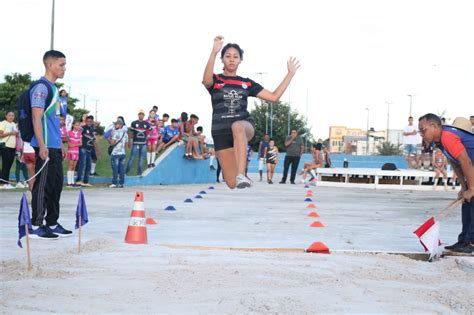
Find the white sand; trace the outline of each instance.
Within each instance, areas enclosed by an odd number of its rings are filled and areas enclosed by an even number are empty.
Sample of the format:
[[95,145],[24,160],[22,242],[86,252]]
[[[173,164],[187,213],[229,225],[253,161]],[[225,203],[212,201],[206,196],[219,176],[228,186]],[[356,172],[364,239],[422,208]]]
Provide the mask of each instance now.
[[2,261],[1,284],[1,309],[4,314],[41,313],[60,313],[94,314],[101,313],[199,313],[240,314],[265,313],[270,314],[359,313],[413,313],[464,314],[474,311],[474,261],[470,258],[449,258],[433,263],[413,260],[402,256],[381,254],[343,254],[271,253],[173,249],[155,244],[143,245],[129,245],[103,238],[91,240],[85,243],[81,254],[77,254],[75,248],[59,253],[51,253],[34,262],[34,268],[29,274],[26,270],[24,261],[12,260]]
[[[307,191],[299,185],[271,185],[257,182],[249,191],[230,191],[221,184],[193,203],[182,202],[207,187],[199,185],[127,188],[123,190],[99,188],[85,190],[90,222],[83,229],[83,252],[77,254],[77,235],[55,241],[31,240],[33,270],[27,273],[25,251],[16,247],[18,206],[21,195],[17,192],[1,193],[0,218],[0,314],[101,314],[105,313],[124,314],[183,314],[320,314],[337,313],[376,314],[469,314],[474,312],[474,257],[445,258],[433,263],[387,254],[343,254],[337,251],[373,251],[422,252],[422,247],[412,231],[455,197],[454,192],[397,192],[326,188],[315,188],[314,200],[324,228],[309,228],[314,219],[307,217],[309,210],[303,200]],[[148,245],[130,245],[123,242],[136,190],[144,191],[146,214],[158,221],[158,225],[148,226]],[[314,241],[324,241],[334,252],[328,255],[299,252],[243,252],[224,250],[202,250],[197,247],[284,248],[306,248]],[[69,228],[73,226],[78,191],[65,190],[62,195],[61,223]],[[461,228],[459,208],[442,222],[441,237],[446,244],[454,242]],[[176,205],[177,211],[163,211],[170,204]],[[189,247],[169,247],[164,244],[184,245]]]

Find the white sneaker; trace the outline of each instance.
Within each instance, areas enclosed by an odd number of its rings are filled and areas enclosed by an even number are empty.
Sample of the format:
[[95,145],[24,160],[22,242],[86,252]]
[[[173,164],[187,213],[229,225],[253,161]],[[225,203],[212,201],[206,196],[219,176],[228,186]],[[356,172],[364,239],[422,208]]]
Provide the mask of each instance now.
[[236,187],[240,189],[242,189],[246,188],[251,187],[251,182],[248,178],[241,174],[239,174],[236,178]]
[[21,183],[23,182],[19,182],[16,184],[16,188],[25,188],[26,187],[25,184]]
[[108,188],[115,188],[118,186],[114,184],[112,184],[108,186],[110,187]]
[[10,184],[5,184],[3,187],[3,189],[15,189],[15,187]]

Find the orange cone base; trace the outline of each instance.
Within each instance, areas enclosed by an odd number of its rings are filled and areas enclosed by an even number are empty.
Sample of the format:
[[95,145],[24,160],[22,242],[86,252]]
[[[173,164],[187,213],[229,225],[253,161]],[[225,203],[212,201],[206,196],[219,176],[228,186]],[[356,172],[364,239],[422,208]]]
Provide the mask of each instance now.
[[317,221],[313,222],[310,226],[311,227],[324,227],[324,226],[321,222]]
[[307,250],[306,248],[306,252],[316,253],[323,254],[328,254],[330,253],[329,249],[324,243],[320,242],[315,242],[311,244],[311,245]]
[[316,207],[316,205],[314,204],[308,204],[306,208],[311,209],[317,208]]
[[310,212],[308,215],[308,217],[320,217],[318,213],[316,212]]
[[125,243],[132,244],[147,244],[147,234],[146,227],[139,227],[129,226],[125,237]]
[[149,225],[153,225],[158,223],[152,218],[147,218],[146,220],[146,224]]

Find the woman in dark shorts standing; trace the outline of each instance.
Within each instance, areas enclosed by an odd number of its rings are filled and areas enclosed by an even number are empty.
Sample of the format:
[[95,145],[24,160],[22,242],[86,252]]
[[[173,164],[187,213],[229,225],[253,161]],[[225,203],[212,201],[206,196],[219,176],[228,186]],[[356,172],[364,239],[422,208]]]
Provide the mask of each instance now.
[[[237,70],[243,58],[243,50],[236,44],[230,43],[223,47],[223,36],[215,36],[212,50],[203,75],[203,84],[210,93],[213,108],[212,127],[212,134],[217,158],[222,168],[223,175],[229,188],[244,188],[252,186],[250,180],[244,176],[246,164],[247,144],[253,137],[255,131],[254,122],[247,109],[247,97],[252,96],[271,102],[277,102],[285,91],[299,67],[299,62],[292,56],[287,63],[288,72],[278,87],[272,92],[265,89],[259,84],[250,79],[237,76]],[[216,57],[221,50],[221,59],[224,66],[223,74],[214,74],[214,68]]]

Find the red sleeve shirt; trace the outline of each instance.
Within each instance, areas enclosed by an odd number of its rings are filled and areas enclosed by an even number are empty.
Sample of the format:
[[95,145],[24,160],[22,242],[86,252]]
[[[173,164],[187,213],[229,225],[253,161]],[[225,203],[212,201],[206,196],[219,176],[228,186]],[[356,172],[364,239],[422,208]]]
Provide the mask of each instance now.
[[461,141],[460,137],[453,133],[448,131],[443,131],[441,137],[441,143],[442,145],[445,149],[453,158],[458,159],[460,155],[464,150],[465,152],[465,147]]

